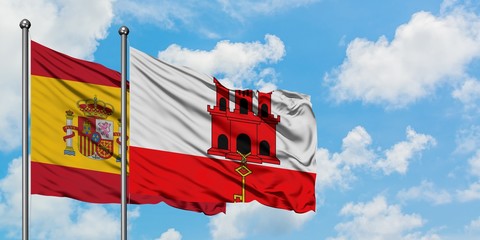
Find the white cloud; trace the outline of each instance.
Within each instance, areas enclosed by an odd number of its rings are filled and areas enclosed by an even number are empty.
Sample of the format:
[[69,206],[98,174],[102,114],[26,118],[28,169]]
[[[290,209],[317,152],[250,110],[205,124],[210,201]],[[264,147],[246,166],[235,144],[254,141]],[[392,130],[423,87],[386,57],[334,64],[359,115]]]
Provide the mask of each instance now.
[[[32,195],[31,200],[30,231],[32,238],[37,239],[114,239],[118,238],[120,234],[119,227],[119,219],[105,208],[100,205],[90,204],[81,204],[78,202],[67,198],[63,198]],[[21,158],[17,158],[11,162],[6,177],[0,180],[0,222],[0,228],[5,229],[12,237],[16,238],[20,236],[21,222]]]
[[30,31],[32,39],[55,49],[77,57],[91,59],[100,39],[106,38],[107,30],[113,18],[112,5],[113,0],[92,0],[84,1],[68,0],[64,1],[48,0],[31,1],[25,0],[1,0],[0,5],[0,28],[4,37],[0,46],[0,56],[9,56],[1,58],[0,63],[2,67],[2,78],[0,78],[0,95],[10,104],[0,104],[0,150],[10,150],[19,146],[21,141],[20,127],[21,117],[21,30],[18,23],[24,18],[28,18],[32,24]]
[[468,171],[474,176],[478,178],[477,182],[475,182],[471,183],[469,187],[466,189],[461,190],[457,190],[457,197],[459,201],[464,202],[475,201],[480,200],[480,150],[477,150],[475,154],[468,161]]
[[472,233],[475,232],[480,234],[480,217],[478,218],[473,220],[466,226],[465,227],[466,232]]
[[374,161],[375,157],[375,153],[370,149],[368,149],[372,142],[371,136],[367,132],[363,127],[357,126],[347,134],[347,135],[342,141],[342,152],[338,156],[348,165],[353,166],[351,167],[366,165],[370,165]]
[[241,87],[243,83],[260,82],[262,86],[270,82],[269,89],[276,80],[275,71],[271,68],[262,68],[258,65],[275,63],[281,60],[285,53],[285,47],[281,39],[274,35],[265,35],[265,44],[259,42],[235,43],[228,41],[219,41],[211,51],[197,50],[192,50],[173,44],[163,51],[159,52],[158,58],[173,64],[187,66],[204,73],[215,76],[221,79],[219,75],[223,76],[222,82],[229,86]]
[[135,206],[134,208],[127,211],[127,216],[129,220],[133,220],[139,218],[140,216],[140,208],[139,206]]
[[342,188],[348,188],[349,183],[355,179],[355,177],[351,171],[350,167],[347,165],[345,165],[341,159],[337,157],[331,157],[327,149],[322,148],[317,150],[316,155],[317,168],[318,170],[316,177],[316,188],[318,192],[328,187],[336,186],[337,185]]
[[298,214],[292,211],[288,211],[284,210],[267,207],[256,202],[252,202],[244,204],[240,203],[231,204],[227,204],[228,214],[224,214],[217,215],[211,218],[209,223],[212,239],[217,240],[233,240],[246,239],[248,236],[265,233],[274,234],[280,234],[300,229],[304,224],[315,216],[315,212],[310,212],[302,214]]
[[475,182],[470,185],[468,189],[462,190],[458,190],[457,193],[457,197],[461,202],[465,202],[477,200],[480,200],[480,182]]
[[443,0],[443,1],[440,7],[440,11],[443,13],[444,13],[450,10],[455,8],[456,5],[457,7],[458,0]]
[[457,229],[454,231],[450,231],[450,233],[448,233],[442,234],[442,239],[455,240],[459,239],[464,240],[478,240],[480,235],[480,216],[479,218],[471,220],[468,224],[463,227],[463,229]]
[[181,233],[177,231],[173,228],[170,228],[165,232],[161,234],[160,238],[155,239],[158,240],[181,240],[182,238],[182,237]]
[[336,101],[360,100],[366,103],[380,104],[392,108],[405,106],[434,93],[437,87],[450,80],[454,82],[464,79],[466,72],[466,68],[473,59],[480,57],[480,17],[475,14],[458,8],[444,13],[440,16],[435,16],[427,12],[419,12],[414,14],[409,22],[398,27],[393,40],[389,41],[384,35],[374,42],[361,38],[356,38],[348,45],[346,58],[341,66],[325,76],[325,80],[331,84],[331,95]]
[[[348,203],[340,210],[340,215],[353,218],[349,221],[343,222],[336,225],[335,229],[338,233],[337,237],[332,239],[367,239],[371,240],[380,239],[423,239],[420,233],[411,231],[424,225],[426,221],[422,217],[417,214],[406,214],[402,213],[401,207],[397,205],[389,205],[383,196],[377,196],[372,201],[365,203]],[[437,236],[430,234],[430,236]],[[436,239],[432,237],[431,239]]]
[[307,5],[318,1],[320,0],[260,0],[262,1],[254,0],[241,1],[229,0],[217,0],[221,5],[224,11],[232,17],[241,21],[248,17],[256,15],[268,15],[273,14],[277,12],[299,7]]
[[352,170],[357,167],[367,166],[371,166],[376,157],[376,155],[370,147],[372,141],[371,137],[363,127],[357,126],[348,133],[346,137],[342,141],[342,152],[338,153],[334,153],[330,155],[328,149],[318,149],[316,156],[318,172],[317,177],[317,188],[322,189],[329,186],[338,185],[343,188],[347,188],[349,183],[355,179]]
[[480,81],[470,78],[463,83],[461,87],[457,89],[452,92],[452,96],[462,102],[467,110],[475,110],[477,107],[480,100]]
[[[20,37],[20,30],[18,24],[22,18],[27,18],[31,21],[32,25],[30,29],[32,39],[42,43],[57,50],[76,57],[81,58],[93,59],[93,54],[98,44],[98,40],[104,39],[107,35],[107,31],[113,19],[113,10],[112,6],[113,0],[88,0],[84,1],[68,0],[62,1],[48,0],[44,0],[32,2],[25,0],[20,1],[14,0],[3,1],[1,18],[4,25],[2,29],[8,28],[12,35]],[[20,46],[17,41],[18,48],[16,50],[20,54]],[[4,15],[4,11],[12,13]]]
[[17,228],[22,226],[21,225],[22,193],[21,190],[22,189],[21,182],[21,167],[21,158],[17,158],[10,163],[6,177],[0,180],[0,216],[2,216],[0,219],[0,227],[4,228],[9,227]]
[[382,169],[384,173],[388,175],[395,171],[402,174],[405,174],[408,168],[409,162],[413,157],[414,155],[418,154],[422,151],[431,146],[435,146],[436,142],[434,138],[429,135],[419,134],[414,131],[411,127],[407,127],[407,141],[403,141],[394,145],[394,146],[386,151],[386,158],[380,160],[376,163],[376,167]]
[[473,156],[468,160],[469,164],[469,168],[471,173],[475,176],[476,176],[480,178],[480,150],[477,150],[476,154]]
[[468,128],[459,130],[457,133],[455,141],[457,146],[456,147],[455,152],[457,153],[461,153],[466,154],[474,152],[478,149],[480,149],[480,126],[474,125],[473,125]]
[[[140,213],[140,206],[136,206],[132,208],[132,206],[129,206],[127,210],[127,232],[128,232],[133,228],[135,220],[134,222],[134,220],[139,218],[141,214]],[[118,209],[118,213],[119,212],[122,210]]]
[[[225,0],[209,1],[187,0],[182,1],[168,0],[117,0],[115,6],[115,12],[124,20],[132,17],[141,22],[154,24],[166,29],[178,29],[179,26],[185,26],[190,28],[208,38],[215,39],[220,37],[219,33],[212,31],[208,23],[210,20],[219,23],[216,25],[222,25],[220,21],[228,21],[229,25],[247,22],[249,18],[261,15],[270,15],[311,4],[320,0],[261,0],[235,1]],[[231,18],[225,20],[225,16]]]
[[439,240],[444,239],[444,238],[435,233],[429,233],[423,234],[419,232],[417,232],[415,233],[408,234],[402,239],[405,240]]
[[90,204],[84,207],[70,199],[39,196],[34,195],[32,198],[32,215],[31,231],[34,238],[43,239],[108,239],[118,239],[120,234],[119,228],[120,224],[119,219],[102,206]]
[[426,201],[431,202],[435,205],[438,205],[450,203],[452,199],[451,195],[445,190],[436,190],[434,184],[428,181],[422,181],[419,186],[412,187],[408,189],[403,189],[397,193],[397,198],[402,201],[417,200],[422,200]]
[[200,3],[198,2],[187,1],[187,5],[183,0],[182,2],[166,0],[155,1],[151,0],[134,1],[132,0],[118,0],[115,5],[115,10],[119,15],[126,16],[132,16],[140,22],[150,22],[165,28],[167,29],[171,29],[176,27],[177,22],[187,23],[192,21],[196,14],[192,5]]
[[435,145],[435,140],[432,136],[423,134],[418,134],[409,126],[406,130],[407,141],[402,141],[394,145],[383,153],[384,157],[377,151],[372,148],[372,138],[363,127],[357,126],[349,132],[342,142],[342,152],[330,154],[328,150],[322,148],[318,150],[316,155],[319,172],[317,176],[317,188],[320,189],[337,185],[344,188],[348,187],[349,183],[355,179],[353,170],[359,168],[364,168],[372,170],[382,170],[384,174],[388,175],[393,172],[397,172],[404,175],[407,172],[410,161],[416,156],[429,147]]

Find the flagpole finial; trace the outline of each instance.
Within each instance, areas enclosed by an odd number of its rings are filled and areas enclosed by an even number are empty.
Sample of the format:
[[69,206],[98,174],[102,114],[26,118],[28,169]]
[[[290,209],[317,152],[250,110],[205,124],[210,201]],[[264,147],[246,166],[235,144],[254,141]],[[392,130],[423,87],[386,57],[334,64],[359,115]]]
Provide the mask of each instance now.
[[128,35],[129,33],[129,29],[127,28],[129,27],[124,26],[120,27],[119,31],[118,31],[120,35]]
[[31,24],[29,20],[28,19],[25,19],[21,20],[21,21],[19,25],[21,29],[27,28],[28,30],[31,26]]

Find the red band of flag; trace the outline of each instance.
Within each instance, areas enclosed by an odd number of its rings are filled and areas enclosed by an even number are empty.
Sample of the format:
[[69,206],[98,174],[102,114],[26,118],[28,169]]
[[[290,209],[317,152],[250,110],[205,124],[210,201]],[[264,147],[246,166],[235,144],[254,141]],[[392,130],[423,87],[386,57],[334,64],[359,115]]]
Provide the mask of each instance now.
[[[234,202],[234,196],[242,193],[242,176],[235,170],[241,166],[240,162],[202,157],[142,148],[131,146],[130,151],[131,162],[130,169],[136,173],[129,178],[130,191],[137,194],[156,195],[187,201],[195,201],[210,202],[215,201]],[[315,210],[315,194],[314,190],[315,178],[315,173],[304,172],[252,164],[247,164],[252,173],[245,178],[245,203],[255,200],[265,205],[278,208],[293,210],[299,213]]]
[[[67,197],[87,202],[96,203],[120,203],[121,181],[120,175],[102,172],[94,171],[35,162],[31,162],[31,170],[32,174],[31,178],[32,190],[36,194],[51,196]],[[129,193],[127,197],[127,202],[131,204],[156,204],[162,202],[174,207],[181,209],[199,212],[203,212],[207,215],[214,215],[225,211],[225,203],[211,204],[198,203],[192,202],[172,201],[160,196],[153,196]]]

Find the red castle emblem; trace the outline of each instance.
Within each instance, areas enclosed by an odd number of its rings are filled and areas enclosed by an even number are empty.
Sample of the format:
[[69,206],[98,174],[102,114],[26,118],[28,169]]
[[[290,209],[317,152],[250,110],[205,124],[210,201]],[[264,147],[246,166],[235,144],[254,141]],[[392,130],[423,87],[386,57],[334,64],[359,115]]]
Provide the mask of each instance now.
[[207,109],[211,116],[212,127],[211,134],[211,148],[206,151],[211,155],[223,156],[227,159],[240,160],[248,162],[280,164],[279,160],[276,156],[276,126],[280,121],[280,116],[275,117],[271,112],[271,96],[272,92],[268,93],[258,92],[258,109],[256,114],[253,110],[253,90],[235,90],[235,107],[233,111],[230,111],[230,91],[219,83],[217,79],[213,78],[216,88],[216,105],[212,107],[208,104]]

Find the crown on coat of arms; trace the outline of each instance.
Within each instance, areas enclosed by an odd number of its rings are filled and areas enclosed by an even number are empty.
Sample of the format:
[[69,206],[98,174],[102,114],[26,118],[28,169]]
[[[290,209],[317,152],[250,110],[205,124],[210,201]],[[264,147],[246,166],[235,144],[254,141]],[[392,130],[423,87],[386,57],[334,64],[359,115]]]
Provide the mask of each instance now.
[[68,110],[64,113],[66,113],[66,116],[71,117],[73,117],[74,113],[73,111],[69,110]]
[[91,99],[81,100],[77,102],[77,106],[84,114],[84,116],[89,117],[95,117],[103,119],[105,119],[109,116],[113,114],[114,109],[113,105],[97,99],[96,95],[93,99]]

